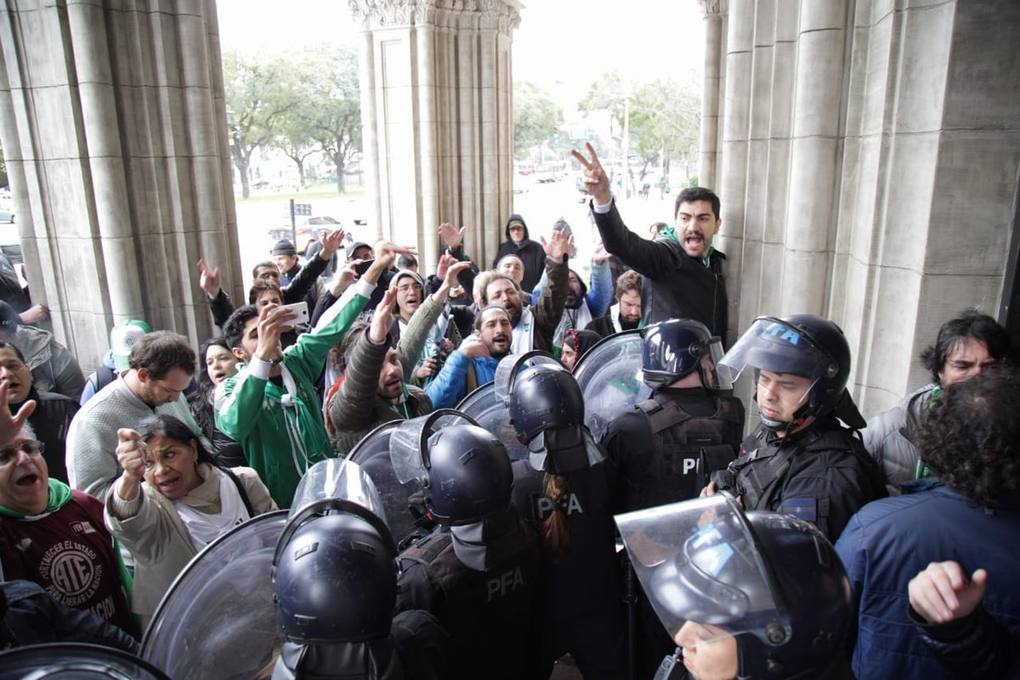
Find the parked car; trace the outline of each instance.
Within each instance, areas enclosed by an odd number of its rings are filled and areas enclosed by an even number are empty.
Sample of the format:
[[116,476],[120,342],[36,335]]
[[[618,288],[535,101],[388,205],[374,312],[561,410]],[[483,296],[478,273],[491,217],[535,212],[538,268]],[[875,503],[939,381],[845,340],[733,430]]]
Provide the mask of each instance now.
[[[329,216],[301,217],[296,223],[296,241],[295,246],[298,253],[302,254],[307,250],[308,244],[321,233],[327,233],[340,227],[341,223],[337,220]],[[290,225],[287,224],[271,228],[268,233],[273,243],[283,239],[292,240],[294,236]]]
[[0,208],[0,223],[15,223],[15,213],[11,210],[3,208]]

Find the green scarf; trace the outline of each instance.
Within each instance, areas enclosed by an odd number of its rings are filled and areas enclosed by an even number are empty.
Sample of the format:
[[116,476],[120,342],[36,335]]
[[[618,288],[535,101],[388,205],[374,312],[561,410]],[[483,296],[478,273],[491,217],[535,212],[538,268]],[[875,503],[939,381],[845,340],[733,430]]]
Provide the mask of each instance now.
[[[660,238],[665,238],[673,241],[679,243],[681,242],[674,226],[664,226],[659,229],[658,236]],[[708,250],[705,256],[697,258],[706,268],[710,267],[710,258],[714,250],[714,246],[709,246]]]
[[[54,478],[49,478],[48,483],[49,492],[48,495],[48,502],[44,512],[50,513],[60,509],[71,499],[71,490],[68,485]],[[27,514],[6,506],[0,505],[0,516],[16,519],[21,519],[27,516]]]
[[[938,403],[942,395],[942,387],[938,386],[933,389],[928,398],[924,406],[925,411],[931,411]],[[915,480],[925,479],[933,475],[924,461],[918,459],[915,469]]]

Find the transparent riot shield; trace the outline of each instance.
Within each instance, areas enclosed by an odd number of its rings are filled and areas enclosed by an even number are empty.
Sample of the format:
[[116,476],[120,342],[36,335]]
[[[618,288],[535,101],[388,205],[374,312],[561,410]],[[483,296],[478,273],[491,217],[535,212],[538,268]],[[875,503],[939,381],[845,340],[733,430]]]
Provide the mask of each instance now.
[[205,547],[184,569],[164,596],[146,630],[139,655],[175,680],[239,680],[260,677],[267,668],[271,670],[275,652],[283,641],[282,631],[277,624],[271,576],[271,567],[277,541],[287,521],[288,511],[280,510],[258,516],[224,534]]
[[457,405],[457,409],[475,420],[482,427],[497,437],[504,445],[511,460],[525,460],[528,456],[528,448],[518,440],[514,429],[510,421],[509,411],[503,399],[498,396],[495,383],[489,383],[477,388],[469,394]]
[[169,680],[168,676],[148,662],[124,651],[98,645],[79,643],[51,643],[19,647],[0,653],[0,680],[46,679],[79,680]]
[[384,512],[380,516],[385,518],[394,538],[398,543],[414,531],[416,524],[416,516],[412,511],[410,498],[422,488],[414,483],[402,483],[395,474],[390,456],[390,436],[401,421],[391,421],[380,425],[367,434],[349,453],[348,460],[357,463],[374,485]]
[[611,421],[640,402],[650,397],[652,390],[642,380],[642,336],[640,330],[635,329],[606,337],[588,350],[576,363],[573,373],[583,395],[585,404],[585,422],[596,441],[601,441]]

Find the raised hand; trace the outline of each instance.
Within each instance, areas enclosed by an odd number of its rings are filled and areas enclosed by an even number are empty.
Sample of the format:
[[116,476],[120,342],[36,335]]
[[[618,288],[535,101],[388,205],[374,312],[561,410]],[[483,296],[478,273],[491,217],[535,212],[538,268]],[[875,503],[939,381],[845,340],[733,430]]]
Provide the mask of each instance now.
[[385,293],[375,309],[369,329],[369,339],[374,343],[378,344],[384,342],[388,336],[393,323],[393,309],[396,299],[396,288],[389,288]]
[[432,357],[429,357],[422,362],[414,371],[414,376],[422,380],[429,378],[434,375],[436,368],[436,359]]
[[490,356],[489,350],[479,336],[473,334],[465,338],[458,349],[464,353],[468,358],[475,358],[485,356]]
[[451,223],[442,223],[438,229],[438,233],[445,246],[452,249],[457,247],[462,244],[465,231],[467,227],[463,226],[458,230]]
[[448,253],[444,252],[440,257],[437,267],[437,271],[436,275],[439,280],[445,280],[447,271],[450,266],[457,262],[457,259]]
[[572,235],[568,236],[566,230],[554,230],[551,237],[548,242],[544,237],[540,237],[541,243],[545,251],[547,256],[558,262],[563,262],[565,256],[571,252],[574,244]]
[[588,159],[576,149],[571,149],[571,154],[580,164],[584,171],[584,183],[587,189],[592,195],[598,204],[608,204],[612,197],[608,176],[601,164],[593,146],[587,141],[585,145],[589,155]]
[[0,446],[5,446],[13,442],[25,422],[36,408],[36,400],[28,400],[23,403],[16,414],[12,415],[7,405],[9,386],[6,380],[0,382]]
[[323,242],[323,247],[319,253],[319,257],[325,260],[329,260],[340,246],[344,240],[345,232],[341,227],[325,235]]
[[909,601],[914,610],[930,623],[941,624],[966,617],[974,611],[983,598],[987,586],[988,572],[983,569],[976,570],[969,579],[959,563],[952,561],[930,563],[926,569],[918,573],[908,584]]
[[142,441],[141,436],[137,431],[127,428],[121,428],[117,430],[118,444],[115,452],[118,463],[123,470],[123,476],[138,484],[144,475],[146,458],[148,454],[146,444]]
[[293,322],[295,315],[293,311],[285,307],[270,304],[262,308],[259,313],[258,330],[258,343],[255,354],[262,360],[271,361],[282,355],[282,346],[280,340],[280,336],[283,331],[293,327]]
[[380,241],[375,245],[374,250],[375,254],[373,263],[364,276],[365,280],[371,283],[375,283],[384,271],[392,267],[398,254],[417,255],[415,247],[399,245],[385,241]]
[[592,259],[593,264],[600,265],[604,263],[609,258],[609,254],[606,250],[601,240],[599,240],[593,252]]
[[334,296],[338,297],[353,283],[359,278],[355,267],[364,260],[352,260],[339,270],[331,283],[331,291]]
[[443,285],[448,288],[457,285],[459,274],[469,269],[472,263],[469,261],[458,261],[448,267],[443,279]]
[[210,269],[204,258],[200,258],[196,264],[200,274],[199,283],[200,287],[210,299],[215,298],[219,293],[221,289],[220,268]]

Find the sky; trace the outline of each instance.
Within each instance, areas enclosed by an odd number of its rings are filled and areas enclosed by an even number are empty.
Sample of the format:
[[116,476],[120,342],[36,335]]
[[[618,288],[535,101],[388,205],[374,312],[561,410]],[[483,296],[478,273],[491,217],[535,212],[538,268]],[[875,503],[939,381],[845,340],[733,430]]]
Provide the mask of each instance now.
[[[513,34],[513,73],[515,81],[530,80],[546,87],[556,94],[563,106],[579,100],[598,76],[613,68],[638,82],[668,77],[701,83],[704,45],[703,14],[698,0],[524,0],[520,26]],[[249,52],[281,52],[333,41],[357,46],[361,29],[351,16],[347,3],[336,0],[289,0],[282,12],[280,0],[217,0],[222,48]]]

